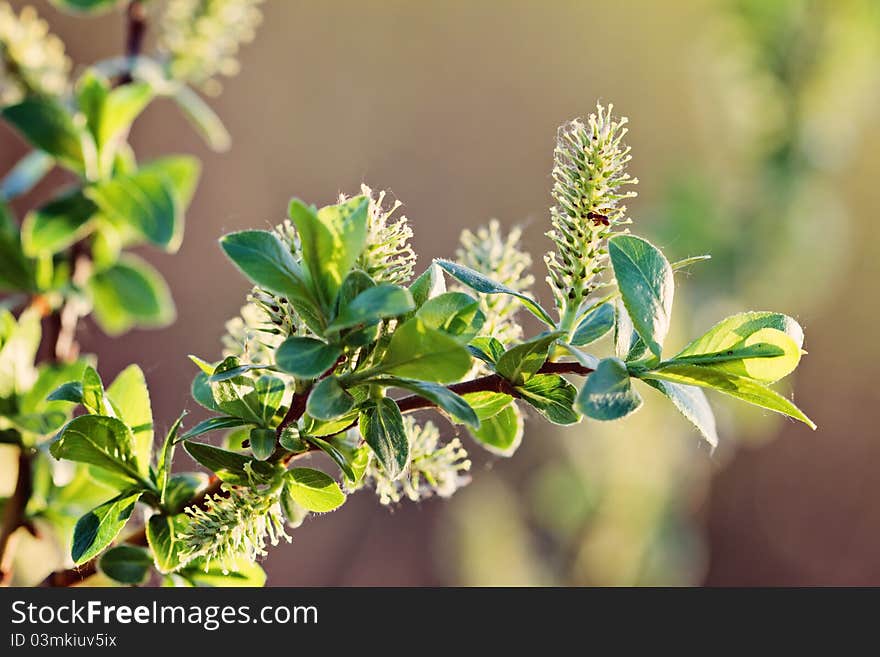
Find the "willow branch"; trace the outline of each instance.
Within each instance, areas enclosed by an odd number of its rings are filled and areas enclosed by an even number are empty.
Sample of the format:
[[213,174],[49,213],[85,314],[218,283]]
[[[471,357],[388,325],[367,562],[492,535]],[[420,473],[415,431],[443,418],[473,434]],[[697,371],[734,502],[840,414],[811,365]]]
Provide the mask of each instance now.
[[21,445],[18,460],[18,470],[15,488],[13,493],[6,503],[0,528],[0,585],[8,586],[12,577],[12,561],[14,554],[13,535],[20,527],[29,527],[25,512],[26,507],[31,494],[31,456],[28,449]]

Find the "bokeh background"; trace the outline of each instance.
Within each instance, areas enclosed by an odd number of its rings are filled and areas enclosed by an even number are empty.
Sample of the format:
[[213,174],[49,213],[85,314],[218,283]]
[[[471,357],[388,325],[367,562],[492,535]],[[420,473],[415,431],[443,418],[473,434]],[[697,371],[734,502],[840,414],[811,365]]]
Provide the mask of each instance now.
[[[535,421],[514,459],[478,457],[472,484],[452,499],[383,509],[369,493],[357,494],[337,513],[309,520],[265,562],[271,585],[593,584],[880,585],[880,460],[878,362],[878,176],[880,172],[880,12],[872,0],[629,1],[341,0],[334,2],[268,0],[258,38],[241,52],[242,74],[225,82],[222,95],[211,101],[235,138],[231,152],[219,155],[206,149],[171,105],[157,102],[134,127],[133,144],[143,158],[170,152],[194,152],[204,160],[203,178],[190,211],[184,245],[177,256],[142,251],[168,278],[176,299],[179,321],[167,330],[134,332],[112,341],[89,323],[80,330],[83,350],[98,353],[105,380],[133,361],[148,374],[157,424],[169,425],[183,406],[200,413],[188,392],[194,370],[185,355],[218,356],[224,323],[242,304],[248,285],[223,258],[216,241],[225,231],[278,224],[292,195],[323,205],[362,183],[391,190],[412,222],[421,263],[454,253],[460,230],[497,216],[506,226],[521,224],[540,281],[556,125],[590,111],[598,98],[629,118],[639,196],[629,205],[638,231],[658,242],[672,259],[708,252],[716,257],[678,280],[673,347],[730,312],[748,307],[788,312],[805,326],[809,353],[796,375],[796,400],[820,426],[819,430],[731,406],[715,396],[723,444],[711,457],[682,419],[649,391],[642,412],[610,427],[588,422],[562,432]],[[122,47],[124,18],[118,13],[88,20],[66,17],[41,0],[34,3],[80,65],[117,54]],[[16,137],[0,125],[0,172],[26,152]],[[53,177],[23,201],[33,204],[64,180]],[[549,291],[539,282],[536,293],[549,302]]]

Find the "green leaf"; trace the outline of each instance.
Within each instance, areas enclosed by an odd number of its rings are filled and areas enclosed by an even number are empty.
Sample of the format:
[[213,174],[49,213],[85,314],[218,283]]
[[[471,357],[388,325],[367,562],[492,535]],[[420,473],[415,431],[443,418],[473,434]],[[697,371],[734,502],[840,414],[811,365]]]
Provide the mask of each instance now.
[[8,310],[0,309],[0,399],[24,392],[30,388],[34,374],[33,363],[39,347],[41,334],[40,313],[34,308],[28,308],[20,314],[17,321]]
[[81,383],[83,404],[88,412],[93,414],[115,416],[113,408],[109,405],[109,401],[106,397],[103,383],[100,376],[96,370],[90,366],[86,366],[83,371]]
[[[781,379],[795,369],[799,363],[803,341],[803,331],[795,320],[783,314],[768,312],[745,312],[726,318],[711,328],[708,332],[685,347],[673,360],[699,364],[711,364],[714,368],[766,382],[771,382]],[[772,353],[772,347],[776,347],[778,351]]]
[[575,346],[584,346],[596,341],[608,333],[614,327],[614,308],[612,304],[608,303],[604,303],[587,315],[580,323],[573,334],[570,343]]
[[214,400],[213,395],[209,381],[209,377],[203,372],[199,372],[194,378],[191,387],[191,394],[194,400],[206,409],[216,412],[222,412],[221,409]]
[[233,485],[250,486],[256,483],[269,483],[278,473],[278,466],[254,459],[244,455],[219,448],[211,445],[190,441],[184,441],[184,449],[193,459],[213,472],[223,481]]
[[73,419],[60,432],[58,440],[50,446],[50,452],[57,459],[64,459],[94,465],[124,477],[133,484],[145,486],[133,448],[134,438],[129,428],[122,422],[116,418],[93,415],[85,415]]
[[185,155],[171,155],[152,160],[140,166],[141,171],[159,174],[167,180],[171,187],[182,213],[189,206],[195,191],[201,171],[200,161],[196,157]]
[[314,207],[307,206],[297,199],[290,201],[289,215],[298,231],[301,242],[304,263],[308,271],[314,292],[325,312],[329,311],[342,283],[366,245],[368,200],[361,195],[339,204],[324,207],[316,211]]
[[349,458],[338,446],[319,437],[309,435],[304,437],[307,441],[317,447],[331,458],[341,470],[347,479],[351,480],[355,480],[356,476]]
[[328,376],[317,383],[312,389],[307,400],[307,413],[318,420],[332,420],[346,414],[355,407],[355,401],[351,394],[344,389],[336,376]]
[[216,416],[204,420],[200,422],[181,436],[180,441],[187,440],[209,432],[244,426],[249,423],[243,419],[231,416]]
[[383,284],[365,290],[356,297],[352,301],[341,308],[339,314],[333,322],[327,327],[327,331],[337,331],[361,325],[374,323],[379,320],[403,315],[415,308],[411,294],[408,290],[397,285]]
[[438,384],[417,380],[398,377],[389,377],[381,380],[381,384],[401,388],[413,392],[417,395],[432,402],[440,409],[448,413],[453,420],[459,423],[466,424],[475,428],[479,427],[480,422],[477,415],[465,399],[448,388]]
[[106,551],[99,560],[98,567],[101,572],[110,578],[123,584],[132,585],[139,585],[145,583],[149,575],[149,571],[153,564],[153,558],[147,549],[131,545],[119,545]]
[[180,245],[182,213],[179,208],[173,187],[165,176],[156,171],[141,170],[131,175],[119,174],[108,180],[99,182],[85,190],[86,196],[96,203],[102,212],[114,225],[122,230],[133,230],[138,236],[170,252],[176,252]]
[[34,262],[26,258],[21,245],[19,229],[7,206],[0,199],[0,290],[29,292],[36,290],[37,286]]
[[179,537],[186,524],[185,517],[180,515],[169,516],[162,514],[156,514],[150,517],[146,525],[146,536],[148,544],[152,550],[155,567],[162,573],[169,573],[179,568],[181,562],[180,553],[182,544]]
[[212,393],[213,401],[220,410],[229,415],[241,418],[248,423],[260,426],[266,423],[265,415],[266,411],[264,400],[256,388],[257,384],[252,378],[239,375],[229,378],[217,376],[229,371],[237,371],[240,366],[237,357],[228,357],[215,368],[214,374],[209,381]]
[[177,92],[172,97],[186,117],[212,150],[220,152],[228,150],[231,144],[231,138],[222,121],[208,104],[195,92],[185,85],[181,85]]
[[650,371],[639,376],[644,379],[655,379],[715,389],[754,405],[786,415],[803,422],[815,431],[816,425],[790,401],[764,385],[751,379],[714,368],[696,365],[672,365],[657,371]]
[[143,372],[139,366],[133,364],[124,369],[107,389],[106,394],[119,414],[119,418],[131,428],[134,436],[133,450],[139,465],[141,474],[145,477],[149,476],[154,431],[150,397]]
[[597,420],[606,421],[620,419],[638,410],[642,403],[642,398],[632,387],[628,371],[624,362],[616,358],[606,358],[600,361],[596,369],[589,377],[575,400],[575,407],[586,416]]
[[514,384],[521,384],[540,369],[547,360],[549,349],[565,333],[561,331],[555,331],[538,336],[513,347],[502,354],[496,364],[496,371]]
[[[305,281],[305,275],[301,267],[295,260],[290,250],[274,233],[256,230],[248,230],[225,235],[220,241],[221,247],[232,262],[252,283],[273,293],[301,303],[310,309],[310,314],[320,317],[322,314],[313,301]],[[321,325],[316,328],[309,324],[312,329],[321,332]]]
[[[214,383],[226,381],[241,376],[245,373],[258,370],[267,369],[272,366],[249,363],[245,363],[214,374],[209,374],[208,383]],[[211,365],[209,370],[213,372],[216,366]]]
[[275,430],[270,429],[252,428],[249,434],[250,446],[253,456],[260,461],[266,461],[274,452],[276,444],[276,435]]
[[477,391],[479,392],[468,393],[462,396],[471,407],[481,422],[499,413],[512,402],[513,398],[509,394],[489,391]]
[[188,563],[186,567],[178,572],[194,585],[201,586],[228,587],[264,587],[266,580],[266,574],[258,564],[248,560],[245,556],[234,561],[223,563],[215,561],[206,562],[202,559],[197,559]]
[[172,462],[176,444],[179,442],[178,436],[186,410],[179,415],[179,416],[166,435],[157,460],[155,478],[160,494],[160,503],[164,505],[166,501],[168,488],[171,477]]
[[134,493],[124,493],[100,505],[81,517],[75,525],[71,555],[75,565],[80,565],[97,555],[113,541],[129,519],[142,492],[138,491]]
[[623,302],[637,332],[648,347],[656,356],[660,356],[663,343],[669,328],[674,292],[673,271],[662,252],[646,240],[630,235],[618,235],[608,240],[609,254]]
[[55,254],[67,248],[92,230],[97,209],[96,205],[84,196],[82,190],[77,189],[62,196],[37,209],[30,212],[25,216],[22,226],[21,239],[22,247],[26,255],[34,257],[44,254]]
[[285,484],[280,497],[280,502],[286,521],[287,526],[294,529],[302,525],[309,512],[294,501],[290,494],[287,486]]
[[254,385],[254,393],[259,403],[260,411],[264,425],[270,425],[281,404],[285,391],[285,385],[283,380],[277,377],[269,375],[263,375],[258,378]]
[[429,299],[438,296],[446,291],[445,280],[441,269],[432,263],[409,287],[409,291],[411,292],[416,308],[420,307]]
[[491,365],[495,365],[505,350],[503,345],[497,338],[486,336],[481,336],[473,339],[468,346],[469,351],[476,357]]
[[382,371],[399,376],[443,383],[459,379],[467,373],[471,365],[471,356],[467,349],[457,340],[439,330],[428,328],[419,318],[415,317],[400,325],[393,333],[387,350],[379,366]]
[[153,98],[153,91],[150,85],[144,82],[136,81],[115,88],[108,93],[101,109],[100,115],[94,134],[97,148],[102,157],[105,172],[112,164],[115,153],[117,142],[125,139],[133,122]]
[[535,408],[546,418],[554,424],[563,425],[575,424],[580,421],[580,415],[572,408],[577,394],[577,389],[562,377],[558,375],[536,374],[516,389],[522,398]]
[[711,255],[705,254],[704,255],[694,256],[682,259],[672,263],[671,266],[674,271],[678,271],[698,262],[711,259]]
[[54,165],[54,160],[50,155],[40,150],[30,152],[17,162],[0,183],[0,198],[9,201],[27,193],[42,180]]
[[321,513],[333,511],[341,506],[345,502],[346,497],[335,480],[324,472],[307,468],[292,468],[286,475],[286,488],[293,501],[309,511]]
[[714,450],[718,444],[718,439],[714,414],[703,391],[699,387],[652,379],[644,379],[645,383],[656,389],[670,399],[675,406],[697,429]]
[[516,451],[520,444],[523,436],[524,424],[521,413],[515,404],[511,403],[502,410],[488,418],[482,420],[480,429],[470,431],[474,439],[490,452],[506,457],[510,456]]
[[133,327],[156,328],[167,326],[173,322],[176,316],[176,309],[166,282],[155,268],[144,260],[132,254],[124,254],[116,264],[107,269],[97,272],[89,279],[88,288],[92,298],[96,321],[107,334],[113,336],[122,334]]
[[614,331],[614,337],[615,353],[618,357],[626,362],[634,362],[643,358],[648,353],[648,347],[635,330],[633,323],[628,312],[621,301],[617,301]]
[[81,381],[70,381],[63,384],[57,388],[47,397],[47,401],[65,401],[80,404],[83,400],[83,390]]
[[32,96],[17,105],[9,106],[2,110],[2,116],[14,126],[32,146],[51,155],[67,167],[81,173],[84,167],[84,159],[80,133],[75,126],[69,113],[57,102],[51,99]]
[[409,460],[409,444],[404,428],[402,415],[395,401],[388,398],[382,398],[364,407],[360,415],[359,426],[361,434],[376,456],[388,476],[393,479],[399,476],[406,467]]
[[462,265],[444,259],[435,259],[435,263],[460,282],[474,290],[486,294],[504,294],[516,297],[521,301],[526,309],[551,328],[555,327],[555,323],[546,311],[534,300],[528,296],[490,279],[478,272]]
[[485,322],[485,316],[480,310],[478,301],[466,294],[459,292],[448,292],[427,300],[418,310],[416,314],[428,328],[439,330],[466,342],[475,337]]
[[342,352],[341,348],[337,345],[331,345],[312,337],[290,336],[278,348],[275,355],[277,367],[283,371],[303,379],[313,379],[323,374],[335,365]]

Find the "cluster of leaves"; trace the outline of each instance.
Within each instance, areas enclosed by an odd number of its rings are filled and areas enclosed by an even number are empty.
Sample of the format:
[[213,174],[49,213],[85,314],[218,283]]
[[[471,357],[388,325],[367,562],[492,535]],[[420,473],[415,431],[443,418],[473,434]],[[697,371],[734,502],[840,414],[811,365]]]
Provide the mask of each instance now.
[[[410,227],[366,187],[360,195],[320,208],[293,199],[287,222],[273,231],[249,230],[223,236],[221,249],[254,286],[238,349],[213,362],[191,357],[199,369],[191,388],[194,399],[213,414],[185,432],[181,415],[154,451],[152,410],[142,372],[133,365],[105,389],[92,361],[32,368],[40,328],[35,310],[3,317],[0,360],[3,364],[3,432],[23,448],[48,452],[103,494],[72,528],[71,557],[76,566],[92,562],[116,581],[141,584],[155,569],[168,584],[261,583],[263,575],[254,561],[309,514],[333,511],[345,502],[347,492],[372,486],[383,502],[449,495],[466,482],[470,462],[459,439],[442,444],[435,424],[420,424],[404,414],[431,407],[494,454],[511,456],[523,438],[524,408],[557,425],[622,419],[640,408],[639,380],[666,396],[713,446],[717,441],[714,418],[701,388],[709,388],[814,425],[791,401],[768,387],[798,366],[804,334],[793,318],[777,313],[742,313],[723,320],[670,358],[662,356],[673,306],[674,270],[701,258],[670,264],[655,245],[628,233],[622,186],[631,184],[622,121],[600,106],[595,115],[562,126],[555,158],[551,239],[557,248],[545,258],[556,308],[545,309],[529,291],[528,259],[496,226],[465,236],[458,260],[436,260],[414,278]],[[99,68],[87,70],[64,99],[32,94],[2,113],[38,150],[3,183],[7,198],[29,188],[52,163],[77,174],[78,183],[24,218],[20,232],[11,220],[3,225],[6,270],[24,277],[5,284],[21,292],[65,299],[81,293],[108,332],[168,321],[171,301],[157,273],[121,249],[144,241],[172,251],[180,244],[184,213],[199,170],[192,158],[172,157],[138,166],[126,141],[131,124],[152,98],[182,88],[159,62],[138,58],[128,64],[133,80],[115,87]],[[214,477],[172,471],[173,457],[179,445]],[[339,471],[339,480],[322,470],[296,465],[300,458],[315,452],[325,453]],[[114,545],[138,503],[148,509],[143,530]],[[51,467],[40,509],[56,513],[60,504]],[[64,251],[86,242],[90,265],[80,274]],[[543,325],[540,333],[528,337],[515,316],[523,308]],[[614,353],[601,356],[585,348],[613,331]],[[227,431],[223,448],[203,441],[203,435]],[[64,2],[98,8],[113,2]]]

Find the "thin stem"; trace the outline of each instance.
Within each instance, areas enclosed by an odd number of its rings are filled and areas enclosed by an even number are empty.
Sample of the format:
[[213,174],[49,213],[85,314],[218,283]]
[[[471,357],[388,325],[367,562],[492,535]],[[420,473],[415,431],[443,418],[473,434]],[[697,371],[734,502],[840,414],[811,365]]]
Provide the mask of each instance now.
[[127,10],[127,29],[125,49],[125,55],[129,60],[127,70],[119,79],[119,84],[122,85],[132,82],[131,70],[134,64],[134,59],[139,56],[142,49],[144,39],[147,29],[147,12],[141,0],[131,0],[128,5]]

